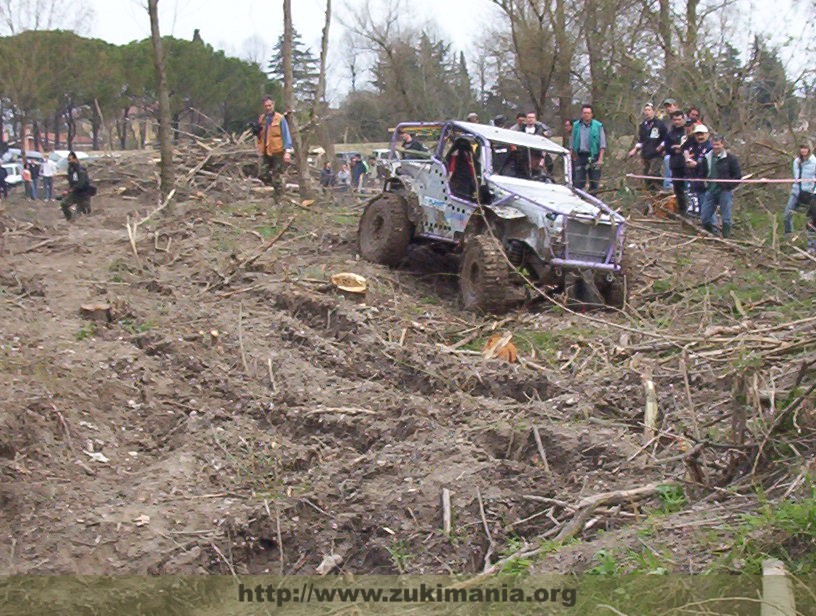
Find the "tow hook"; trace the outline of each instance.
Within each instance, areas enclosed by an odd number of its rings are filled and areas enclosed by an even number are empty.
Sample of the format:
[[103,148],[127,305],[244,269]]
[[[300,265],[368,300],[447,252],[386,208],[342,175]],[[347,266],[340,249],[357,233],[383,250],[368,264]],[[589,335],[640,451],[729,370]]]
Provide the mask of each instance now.
[[607,272],[605,276],[605,278],[607,283],[611,283],[614,282],[615,278],[614,274],[610,273],[612,272]]

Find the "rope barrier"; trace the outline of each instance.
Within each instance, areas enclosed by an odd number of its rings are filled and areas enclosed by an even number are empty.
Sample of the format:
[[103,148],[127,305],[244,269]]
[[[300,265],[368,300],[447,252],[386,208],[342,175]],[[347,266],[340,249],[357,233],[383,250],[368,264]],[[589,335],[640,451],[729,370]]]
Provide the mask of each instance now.
[[[739,183],[758,183],[762,184],[767,183],[783,183],[816,182],[813,178],[789,179],[738,179],[723,179],[707,178],[686,177],[675,179],[680,180],[694,182],[700,182]],[[663,177],[634,174],[626,174],[625,177],[629,178],[638,179],[657,180],[664,181]]]

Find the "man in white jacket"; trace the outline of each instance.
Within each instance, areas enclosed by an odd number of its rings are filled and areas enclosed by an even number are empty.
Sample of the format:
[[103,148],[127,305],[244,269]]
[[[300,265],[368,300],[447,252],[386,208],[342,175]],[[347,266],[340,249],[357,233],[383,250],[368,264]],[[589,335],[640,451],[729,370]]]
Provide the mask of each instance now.
[[57,166],[55,162],[49,158],[46,158],[41,167],[40,177],[42,178],[43,188],[43,192],[42,197],[44,201],[53,201],[53,179],[57,172]]
[[794,211],[801,207],[807,212],[813,200],[813,194],[816,187],[816,158],[813,154],[811,145],[807,143],[802,143],[799,148],[799,154],[793,161],[793,177],[804,181],[793,183],[789,199],[784,212],[784,234],[790,234],[793,230],[792,220]]

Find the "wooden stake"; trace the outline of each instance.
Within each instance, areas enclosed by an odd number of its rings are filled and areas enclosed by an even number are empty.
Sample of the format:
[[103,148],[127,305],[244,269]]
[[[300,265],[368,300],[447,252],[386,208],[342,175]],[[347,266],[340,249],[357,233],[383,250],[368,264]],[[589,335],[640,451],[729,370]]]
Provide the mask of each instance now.
[[790,579],[782,562],[776,559],[767,559],[762,562],[763,579],[763,591],[761,609],[761,616],[797,616],[795,605],[795,598],[792,591]]
[[446,536],[450,535],[451,529],[452,518],[451,509],[451,505],[450,490],[444,487],[442,491],[443,523],[443,531]]

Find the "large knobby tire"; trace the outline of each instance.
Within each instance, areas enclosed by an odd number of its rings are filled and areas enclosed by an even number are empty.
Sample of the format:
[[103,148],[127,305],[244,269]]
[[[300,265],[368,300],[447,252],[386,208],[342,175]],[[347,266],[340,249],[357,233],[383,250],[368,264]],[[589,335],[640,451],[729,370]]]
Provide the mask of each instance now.
[[359,222],[358,237],[360,253],[363,258],[369,261],[390,266],[397,266],[405,255],[412,236],[412,227],[406,212],[406,202],[401,196],[391,193],[383,193],[368,204]]
[[466,240],[460,264],[459,282],[463,306],[467,310],[490,313],[501,313],[508,309],[508,297],[511,275],[511,270],[501,246],[494,238],[486,235],[475,235]]

